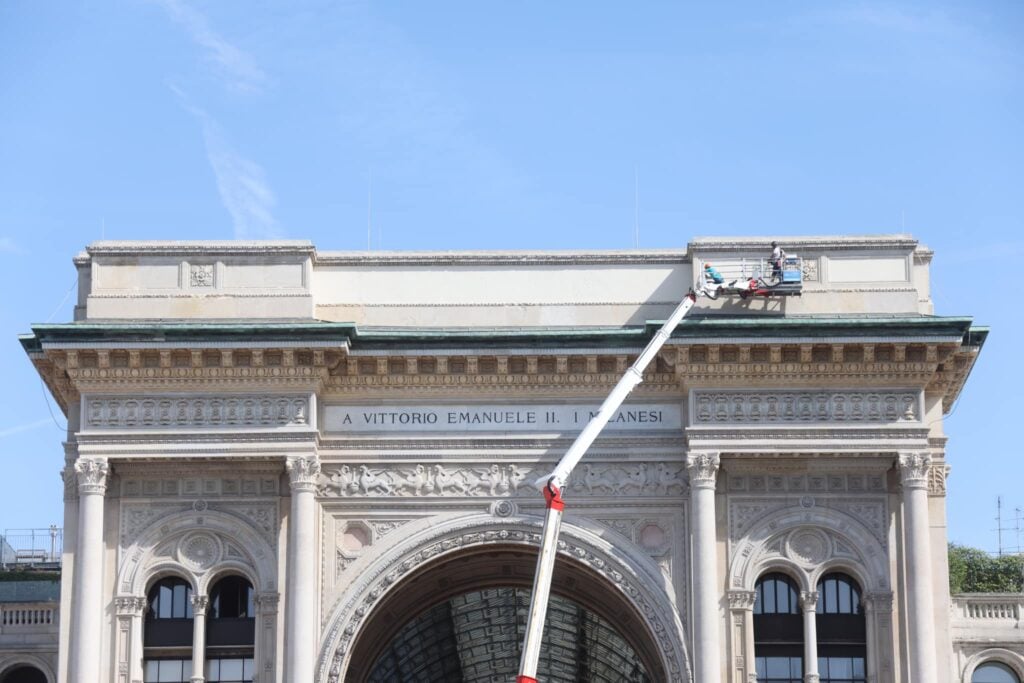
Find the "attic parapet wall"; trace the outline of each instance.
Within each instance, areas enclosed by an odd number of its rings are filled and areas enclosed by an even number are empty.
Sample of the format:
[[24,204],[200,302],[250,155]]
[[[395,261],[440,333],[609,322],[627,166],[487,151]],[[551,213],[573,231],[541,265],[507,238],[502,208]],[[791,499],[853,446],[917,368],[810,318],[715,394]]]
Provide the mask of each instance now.
[[[240,242],[96,242],[74,260],[79,273],[79,296],[75,320],[318,320],[355,323],[367,327],[571,327],[639,325],[666,317],[694,283],[704,262],[764,259],[770,252],[770,238],[696,238],[684,249],[607,251],[339,252],[318,252],[306,241]],[[790,316],[879,314],[916,315],[933,313],[928,281],[931,252],[907,235],[786,238],[780,241],[789,254],[803,258],[805,286],[802,297],[701,300],[694,311],[699,314]]]

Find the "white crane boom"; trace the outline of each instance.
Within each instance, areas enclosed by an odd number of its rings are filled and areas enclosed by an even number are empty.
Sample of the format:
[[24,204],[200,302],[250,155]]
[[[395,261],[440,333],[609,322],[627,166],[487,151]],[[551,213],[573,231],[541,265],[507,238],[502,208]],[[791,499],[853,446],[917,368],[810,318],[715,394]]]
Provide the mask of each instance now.
[[[597,437],[634,388],[642,381],[643,373],[683,318],[689,313],[697,299],[697,292],[691,290],[661,327],[616,385],[595,414],[567,451],[551,474],[537,480],[535,484],[543,490],[547,504],[547,509],[538,558],[518,676],[515,683],[535,683],[550,590],[561,520],[564,509],[561,493],[575,467]],[[701,294],[706,293],[702,285]]]

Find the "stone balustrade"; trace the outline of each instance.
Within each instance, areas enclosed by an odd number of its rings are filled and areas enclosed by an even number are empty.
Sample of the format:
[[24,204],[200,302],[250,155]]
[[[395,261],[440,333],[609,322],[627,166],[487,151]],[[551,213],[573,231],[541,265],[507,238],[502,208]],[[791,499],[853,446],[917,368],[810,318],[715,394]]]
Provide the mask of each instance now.
[[32,602],[30,603],[16,603],[0,604],[0,636],[35,633],[56,633],[59,619],[57,602]]
[[1024,629],[1024,594],[989,593],[958,594],[952,597],[953,625],[965,628],[987,627]]

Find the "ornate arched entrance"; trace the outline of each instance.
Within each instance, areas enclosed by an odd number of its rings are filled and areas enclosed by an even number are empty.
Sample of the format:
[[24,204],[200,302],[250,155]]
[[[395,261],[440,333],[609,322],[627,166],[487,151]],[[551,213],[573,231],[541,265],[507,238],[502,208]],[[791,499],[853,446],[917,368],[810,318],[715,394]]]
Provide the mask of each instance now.
[[[479,671],[495,675],[516,674],[521,636],[515,621],[532,584],[540,524],[539,519],[474,516],[424,524],[366,565],[359,581],[336,604],[321,652],[320,680],[325,682],[386,680],[372,677],[395,664],[393,651],[409,652],[409,644],[432,657],[461,644],[466,672]],[[617,672],[615,680],[683,681],[690,677],[682,626],[656,566],[607,543],[597,530],[571,525],[564,526],[553,590],[556,601],[551,617],[565,622],[548,652],[561,652],[559,665],[567,674],[580,667]],[[479,635],[481,648],[491,650],[487,662],[471,653]],[[420,638],[409,632],[424,628]],[[495,671],[496,659],[506,660]],[[428,621],[433,618],[441,619],[432,627]],[[602,650],[618,648],[615,655]]]

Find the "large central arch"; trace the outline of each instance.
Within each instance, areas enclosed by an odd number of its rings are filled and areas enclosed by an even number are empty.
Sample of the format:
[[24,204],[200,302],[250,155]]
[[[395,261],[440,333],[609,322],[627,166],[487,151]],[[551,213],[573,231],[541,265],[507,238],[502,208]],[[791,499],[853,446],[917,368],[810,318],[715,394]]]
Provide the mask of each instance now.
[[[472,590],[496,587],[531,587],[541,525],[540,518],[477,515],[427,519],[409,526],[403,540],[360,561],[359,577],[336,602],[327,623],[318,671],[318,680],[325,683],[360,679],[373,662],[375,652],[414,615],[447,598]],[[570,519],[563,523],[554,593],[574,601],[620,627],[656,681],[685,681],[691,676],[685,634],[671,597],[665,592],[665,579],[651,560],[626,548],[614,546],[602,537],[606,532],[582,519]]]

